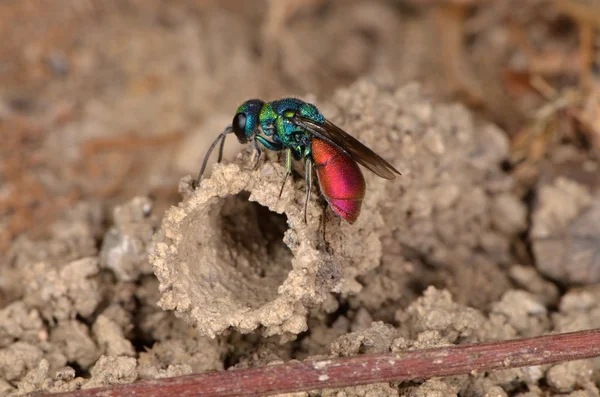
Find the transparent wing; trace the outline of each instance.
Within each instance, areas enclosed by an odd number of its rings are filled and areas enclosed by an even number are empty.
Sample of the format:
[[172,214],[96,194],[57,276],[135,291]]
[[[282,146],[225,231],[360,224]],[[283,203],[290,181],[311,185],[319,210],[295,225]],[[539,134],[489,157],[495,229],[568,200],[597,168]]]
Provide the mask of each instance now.
[[317,123],[310,119],[295,114],[291,120],[294,124],[303,128],[316,137],[324,140],[337,147],[354,160],[379,176],[386,179],[395,179],[395,174],[401,175],[400,172],[385,160],[352,136],[334,124],[328,121],[322,124]]

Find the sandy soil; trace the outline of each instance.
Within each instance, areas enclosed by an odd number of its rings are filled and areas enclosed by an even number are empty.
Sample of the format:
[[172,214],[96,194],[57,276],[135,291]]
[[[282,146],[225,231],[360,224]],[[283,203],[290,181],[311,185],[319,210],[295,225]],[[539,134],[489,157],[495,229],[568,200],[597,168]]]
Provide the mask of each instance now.
[[[600,16],[600,10],[582,1],[532,1],[518,7],[511,1],[460,6],[451,1],[212,1],[106,0],[101,3],[64,0],[62,8],[47,0],[9,0],[0,4],[0,63],[0,306],[0,395],[17,396],[36,391],[57,392],[214,370],[253,367],[280,360],[404,350],[600,328],[600,181],[597,156],[600,151],[600,113],[595,80],[596,60],[594,24],[576,12],[585,6]],[[195,191],[191,186],[209,144],[231,119],[238,104],[251,97],[274,99],[291,94],[316,104],[325,115],[384,157],[403,173],[394,181],[383,180],[366,170],[367,192],[360,219],[352,226],[329,212],[323,240],[318,190],[313,191],[304,224],[304,180],[299,174],[288,181],[279,199],[284,166],[272,152],[254,171],[250,166],[251,150],[229,139],[223,162]],[[392,383],[300,394],[296,396],[599,396],[600,360],[584,361],[406,383]]]

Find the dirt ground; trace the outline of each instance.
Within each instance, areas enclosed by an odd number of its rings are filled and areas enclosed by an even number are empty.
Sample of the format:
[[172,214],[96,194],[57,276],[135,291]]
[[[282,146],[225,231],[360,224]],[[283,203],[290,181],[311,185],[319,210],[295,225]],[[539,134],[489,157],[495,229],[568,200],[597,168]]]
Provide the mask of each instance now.
[[[261,0],[117,0],[93,1],[6,0],[0,3],[0,192],[0,396],[18,396],[37,391],[58,392],[215,370],[261,366],[275,361],[414,349],[600,328],[600,98],[598,89],[600,2],[582,0],[480,1],[440,0]],[[324,114],[393,164],[403,175],[389,182],[366,170],[367,191],[360,219],[352,226],[329,212],[323,241],[318,190],[313,190],[305,223],[302,163],[277,198],[284,173],[283,162],[272,152],[255,170],[250,167],[252,151],[230,138],[225,146],[225,158],[196,191],[191,186],[210,143],[231,120],[237,107],[248,98],[276,99],[290,95],[315,103]],[[294,396],[600,396],[600,363],[598,359],[464,376],[301,393]]]

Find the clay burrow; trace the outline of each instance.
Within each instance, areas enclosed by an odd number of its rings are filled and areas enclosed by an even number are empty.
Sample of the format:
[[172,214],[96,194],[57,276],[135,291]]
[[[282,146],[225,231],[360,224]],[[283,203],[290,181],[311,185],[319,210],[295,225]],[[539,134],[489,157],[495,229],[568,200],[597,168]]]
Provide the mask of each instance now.
[[[359,291],[355,278],[378,265],[380,245],[374,229],[382,220],[377,212],[354,229],[337,219],[327,223],[323,240],[322,209],[315,190],[308,207],[306,224],[303,211],[304,183],[301,178],[287,183],[280,199],[278,195],[284,175],[284,169],[279,163],[267,162],[254,171],[249,169],[250,159],[247,152],[231,164],[216,166],[210,179],[205,180],[197,190],[190,190],[190,179],[185,179],[181,186],[186,200],[166,213],[161,230],[156,234],[151,260],[160,283],[161,296],[160,305],[163,309],[173,310],[205,335],[214,336],[231,327],[246,334],[260,327],[265,335],[284,334],[291,336],[307,330],[306,317],[309,308],[319,305],[332,293],[346,294]],[[365,207],[370,208],[374,203],[368,202]]]

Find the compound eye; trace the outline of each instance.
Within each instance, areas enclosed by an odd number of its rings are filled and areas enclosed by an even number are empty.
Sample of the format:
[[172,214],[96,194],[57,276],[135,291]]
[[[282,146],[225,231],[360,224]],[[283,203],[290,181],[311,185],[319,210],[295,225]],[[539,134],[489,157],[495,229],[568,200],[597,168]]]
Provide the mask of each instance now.
[[245,132],[246,128],[246,117],[244,113],[237,113],[234,117],[232,124],[232,128],[237,138],[240,143],[245,143],[248,139]]

